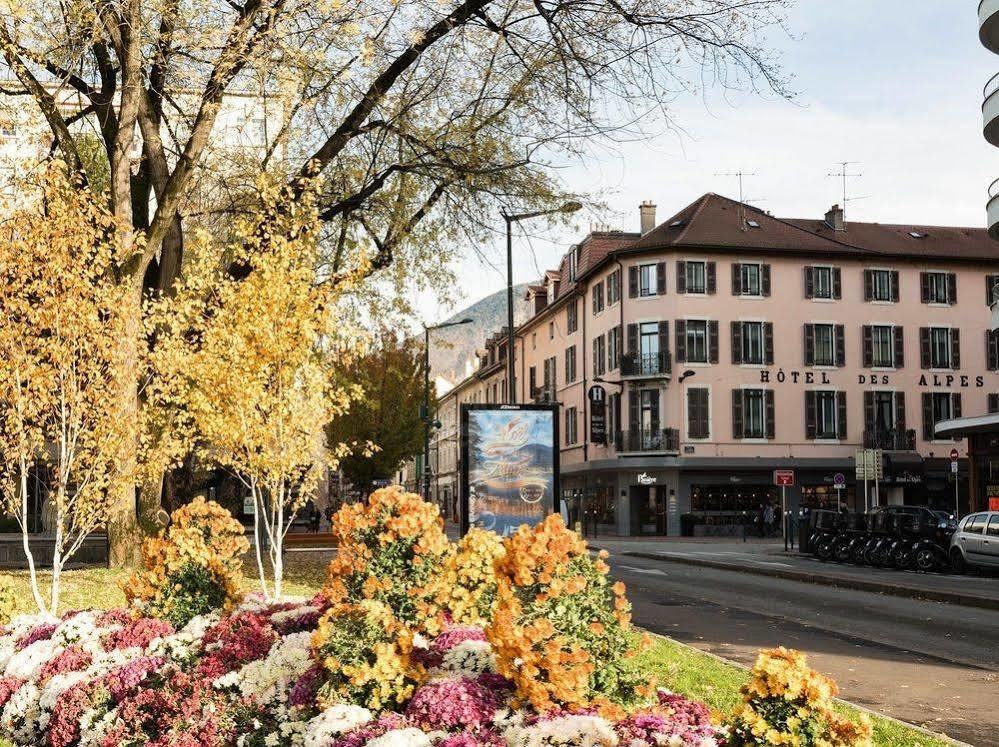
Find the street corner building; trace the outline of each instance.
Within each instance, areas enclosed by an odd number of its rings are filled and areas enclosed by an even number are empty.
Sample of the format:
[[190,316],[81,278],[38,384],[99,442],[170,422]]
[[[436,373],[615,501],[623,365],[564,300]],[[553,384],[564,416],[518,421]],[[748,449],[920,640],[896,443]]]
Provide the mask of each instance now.
[[[706,194],[667,220],[657,224],[653,203],[640,205],[640,232],[595,230],[569,249],[559,266],[527,290],[533,316],[515,330],[515,401],[558,404],[562,495],[574,520],[588,522],[588,530],[623,535],[741,535],[747,526],[759,525],[768,503],[779,512],[781,498],[773,470],[795,470],[795,484],[785,493],[789,509],[848,507],[859,511],[872,504],[921,504],[953,509],[956,496],[963,512],[984,508],[985,498],[969,482],[965,441],[936,437],[935,424],[967,414],[999,411],[999,337],[990,332],[989,308],[999,276],[995,244],[985,229],[848,222],[838,205],[816,218],[787,219],[715,194]],[[460,504],[460,405],[507,402],[507,336],[503,329],[484,343],[477,371],[440,398],[439,430],[431,452],[435,496],[452,515]],[[876,493],[855,478],[855,453],[862,448],[883,449],[883,474]],[[958,449],[958,472],[952,473],[951,452]]]

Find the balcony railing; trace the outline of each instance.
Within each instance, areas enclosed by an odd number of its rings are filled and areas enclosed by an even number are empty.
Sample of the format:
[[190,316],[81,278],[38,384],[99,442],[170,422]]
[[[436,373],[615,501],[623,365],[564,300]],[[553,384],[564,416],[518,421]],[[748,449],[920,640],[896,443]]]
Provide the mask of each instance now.
[[912,429],[905,430],[897,429],[864,430],[864,447],[866,448],[896,451],[915,451],[916,432]]
[[554,387],[550,386],[546,386],[534,387],[531,391],[531,399],[536,404],[554,404],[557,400]]
[[621,358],[621,374],[625,377],[659,377],[669,375],[671,371],[671,357],[668,351],[661,351],[657,353],[647,354],[625,353]]
[[675,428],[666,428],[664,429],[636,429],[625,431],[619,431],[615,436],[618,452],[679,452],[679,431]]
[[987,213],[987,225],[990,236],[994,239],[999,239],[999,179],[995,179],[990,186],[988,192]]

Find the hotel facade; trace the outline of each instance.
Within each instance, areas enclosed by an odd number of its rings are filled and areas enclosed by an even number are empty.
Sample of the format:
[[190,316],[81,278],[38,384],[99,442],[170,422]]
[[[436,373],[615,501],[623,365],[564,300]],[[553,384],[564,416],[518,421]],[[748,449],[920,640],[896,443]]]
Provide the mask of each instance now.
[[[780,505],[773,470],[794,469],[795,485],[787,490],[789,508],[897,503],[955,506],[955,479],[962,512],[978,507],[982,497],[968,494],[964,443],[934,436],[934,423],[970,412],[999,411],[999,339],[989,331],[989,302],[999,274],[995,245],[983,229],[847,222],[837,205],[817,219],[783,219],[717,195],[707,194],[658,226],[651,202],[640,206],[641,232],[592,232],[566,254],[560,265],[528,290],[534,315],[515,331],[516,401],[559,405],[562,494],[574,513],[602,532],[624,535],[738,534],[757,517],[763,504]],[[478,371],[439,399],[439,429],[431,454],[436,497],[452,516],[460,499],[459,410],[464,402],[507,402],[506,337],[502,330],[485,343]],[[864,447],[883,450],[884,468],[877,492],[855,479],[855,452]],[[956,447],[961,457],[957,477],[951,473],[950,454]]]

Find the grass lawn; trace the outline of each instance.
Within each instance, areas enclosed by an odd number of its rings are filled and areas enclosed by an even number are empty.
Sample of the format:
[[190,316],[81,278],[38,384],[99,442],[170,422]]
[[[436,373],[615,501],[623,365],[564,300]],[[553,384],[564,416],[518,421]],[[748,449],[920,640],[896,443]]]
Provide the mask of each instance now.
[[[739,688],[747,678],[746,670],[662,636],[653,636],[653,645],[639,656],[639,663],[658,675],[660,686],[702,700],[713,708],[726,713],[732,711],[740,701]],[[949,740],[932,737],[894,721],[875,715],[871,715],[874,732],[874,743],[880,747],[937,747],[952,744]],[[857,709],[844,704],[839,708],[843,713],[856,717]]]
[[[662,636],[653,636],[654,645],[640,655],[640,663],[656,675],[660,685],[701,700],[722,713],[732,711],[739,699],[738,689],[746,678],[746,671]],[[64,571],[61,611],[88,608],[110,608],[124,605],[125,598],[119,584],[127,580],[129,572],[115,569],[90,568]],[[323,585],[326,567],[333,551],[293,552],[286,555],[285,588],[288,595],[311,596]],[[886,747],[935,747],[952,744],[946,740],[930,737],[885,718],[873,716],[875,744]],[[18,612],[33,612],[34,608],[26,571],[9,571],[18,581]],[[257,588],[257,572],[253,556],[248,553],[244,567],[243,587],[250,592]],[[844,705],[844,712],[855,710]]]

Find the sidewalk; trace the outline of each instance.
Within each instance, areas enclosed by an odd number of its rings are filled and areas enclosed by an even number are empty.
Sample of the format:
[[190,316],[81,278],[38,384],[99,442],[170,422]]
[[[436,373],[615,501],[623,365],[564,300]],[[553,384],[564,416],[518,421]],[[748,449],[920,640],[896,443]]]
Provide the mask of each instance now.
[[606,550],[613,555],[635,557],[780,578],[790,580],[904,597],[999,610],[999,577],[973,574],[963,575],[928,573],[873,568],[828,562],[824,563],[809,555],[801,555],[797,550],[785,552],[782,540],[738,540],[699,538],[629,538],[601,536],[587,539],[591,547]]

